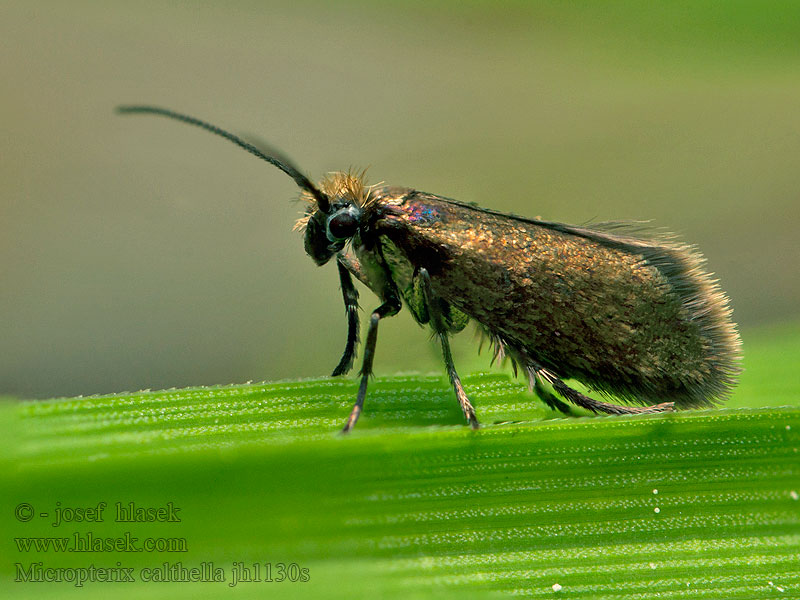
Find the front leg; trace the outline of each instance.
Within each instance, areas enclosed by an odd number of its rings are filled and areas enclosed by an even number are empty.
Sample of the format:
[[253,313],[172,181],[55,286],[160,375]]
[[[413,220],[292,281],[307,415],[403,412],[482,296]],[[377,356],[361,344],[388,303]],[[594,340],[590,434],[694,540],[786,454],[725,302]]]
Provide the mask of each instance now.
[[441,299],[433,292],[428,271],[424,268],[419,268],[418,275],[421,280],[426,305],[431,325],[440,339],[443,357],[450,381],[463,412],[473,429],[478,429],[479,425],[474,408],[468,398],[455,368],[449,343],[447,326],[442,312]]
[[349,372],[352,367],[355,355],[355,350],[359,340],[358,297],[358,292],[354,286],[350,272],[346,266],[342,257],[337,260],[337,266],[339,271],[340,281],[348,324],[348,331],[346,345],[344,352],[338,364],[334,370],[331,376],[338,376]]

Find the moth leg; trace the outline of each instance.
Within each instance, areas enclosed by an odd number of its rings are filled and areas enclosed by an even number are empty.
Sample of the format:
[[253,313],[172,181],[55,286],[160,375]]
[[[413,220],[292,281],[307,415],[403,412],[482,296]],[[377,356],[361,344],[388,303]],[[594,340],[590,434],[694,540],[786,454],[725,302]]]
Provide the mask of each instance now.
[[431,287],[430,276],[426,268],[420,268],[418,272],[421,281],[431,325],[441,341],[442,352],[448,376],[465,417],[473,429],[478,429],[479,425],[474,408],[468,398],[455,368],[449,343],[447,328],[442,313],[439,297],[435,295]]
[[381,318],[397,314],[401,307],[400,300],[393,291],[389,297],[376,309],[371,314],[364,351],[362,366],[360,373],[361,379],[356,401],[344,427],[341,433],[348,433],[355,425],[361,413],[369,379],[371,375],[377,337],[378,324]]
[[533,388],[535,393],[543,402],[553,410],[556,410],[564,414],[570,415],[571,413],[569,406],[544,387],[541,376],[535,372],[532,378]]
[[631,407],[612,404],[591,398],[566,385],[563,381],[545,369],[539,369],[536,373],[536,377],[542,377],[549,381],[557,393],[574,404],[595,413],[601,412],[607,414],[619,415],[628,414],[644,414],[668,412],[674,412],[674,402],[668,402],[650,406],[640,407]]
[[354,276],[372,290],[372,283],[358,258],[351,254],[344,252],[342,252],[337,255],[337,262],[346,268],[349,273]]
[[511,358],[515,376],[517,372],[517,365],[521,366],[527,377],[530,390],[534,392],[538,398],[550,408],[567,415],[572,415],[570,407],[544,386],[542,381],[551,381],[554,375],[548,372],[530,357],[528,353],[514,344],[508,344],[501,336],[493,334],[492,340],[495,350],[495,358],[499,356],[501,360],[506,353]]
[[356,351],[356,347],[359,341],[358,292],[354,286],[350,272],[340,258],[337,261],[338,270],[348,324],[348,329],[346,346],[342,356],[338,364],[334,370],[332,376],[338,376],[349,372],[352,367]]

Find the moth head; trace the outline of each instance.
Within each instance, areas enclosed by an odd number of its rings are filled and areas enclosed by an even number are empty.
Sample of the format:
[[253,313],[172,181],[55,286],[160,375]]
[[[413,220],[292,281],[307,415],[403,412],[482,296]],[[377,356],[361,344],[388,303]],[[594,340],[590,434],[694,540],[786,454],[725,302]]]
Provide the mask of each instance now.
[[320,210],[315,210],[313,214],[309,215],[305,224],[304,244],[306,252],[318,265],[326,264],[336,253],[342,250],[348,241],[357,234],[361,223],[361,210],[356,206],[349,204],[334,209],[331,214],[324,213]]
[[304,246],[307,253],[319,266],[326,263],[360,232],[362,224],[362,207],[366,201],[368,190],[364,184],[363,174],[343,173],[338,172],[328,174],[320,184],[320,190],[329,200],[328,211],[324,210],[307,191],[301,195],[309,204],[306,214],[295,224],[295,229],[305,230]]

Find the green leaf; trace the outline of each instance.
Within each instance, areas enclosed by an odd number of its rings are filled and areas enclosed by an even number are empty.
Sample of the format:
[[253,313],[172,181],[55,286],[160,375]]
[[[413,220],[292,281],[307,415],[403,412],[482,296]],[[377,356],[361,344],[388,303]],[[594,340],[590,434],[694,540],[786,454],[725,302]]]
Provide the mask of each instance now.
[[[217,597],[231,591],[247,597],[483,598],[498,592],[549,598],[787,598],[800,596],[800,416],[796,382],[798,328],[783,328],[746,344],[746,372],[731,405],[740,406],[776,399],[793,407],[733,408],[641,417],[554,418],[520,383],[502,374],[477,374],[464,379],[485,426],[477,432],[467,429],[443,376],[398,376],[373,380],[362,420],[350,436],[337,435],[354,397],[357,381],[329,379],[176,390],[3,405],[3,517],[5,536],[2,569],[10,597],[159,597]],[[161,583],[24,583],[12,581],[41,561],[43,568],[128,567],[139,581],[145,568],[160,574],[165,562],[183,576],[204,563],[223,570],[225,582]],[[51,536],[85,540],[92,538],[166,538],[187,547],[176,552],[69,552],[24,550],[25,540]],[[274,580],[281,564],[300,579],[304,569],[311,580],[231,584],[233,563],[259,563],[262,580],[270,563]],[[115,504],[162,508],[180,521],[115,523]],[[71,521],[53,525],[60,510],[95,507],[104,501],[103,522]],[[25,502],[34,509],[31,520],[14,519],[15,509]]]

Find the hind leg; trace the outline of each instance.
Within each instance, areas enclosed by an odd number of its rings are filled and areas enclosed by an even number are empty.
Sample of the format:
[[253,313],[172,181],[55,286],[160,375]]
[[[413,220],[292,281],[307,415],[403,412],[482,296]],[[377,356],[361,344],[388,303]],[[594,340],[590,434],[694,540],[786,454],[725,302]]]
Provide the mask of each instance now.
[[558,394],[575,405],[595,413],[602,413],[615,415],[634,414],[645,414],[669,412],[674,412],[674,402],[668,402],[650,406],[627,406],[617,405],[601,401],[587,396],[570,387],[557,377],[543,368],[536,372],[537,377],[544,377]]
[[533,389],[537,396],[548,406],[553,410],[556,410],[564,414],[568,415],[572,414],[569,406],[544,387],[542,383],[541,377],[534,374],[533,381]]

